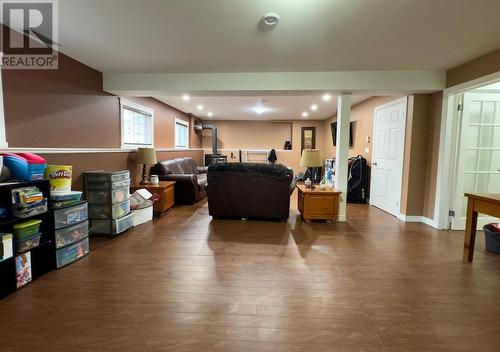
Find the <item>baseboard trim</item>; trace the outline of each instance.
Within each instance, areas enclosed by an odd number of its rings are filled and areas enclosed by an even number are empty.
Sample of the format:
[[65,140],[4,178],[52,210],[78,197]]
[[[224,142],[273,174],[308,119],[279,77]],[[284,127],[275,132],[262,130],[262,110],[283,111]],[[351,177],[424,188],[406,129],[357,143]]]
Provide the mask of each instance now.
[[398,219],[404,222],[413,223],[423,223],[427,225],[437,229],[438,227],[436,222],[432,219],[422,216],[414,216],[402,214],[399,214]]
[[347,220],[347,219],[346,215],[338,215],[338,220],[336,221],[341,222],[346,222]]

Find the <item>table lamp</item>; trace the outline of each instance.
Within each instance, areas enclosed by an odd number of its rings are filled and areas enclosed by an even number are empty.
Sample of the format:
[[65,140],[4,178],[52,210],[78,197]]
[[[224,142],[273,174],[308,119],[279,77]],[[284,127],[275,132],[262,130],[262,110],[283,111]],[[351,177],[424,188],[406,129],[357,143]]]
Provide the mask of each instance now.
[[149,184],[148,178],[147,175],[147,165],[153,165],[157,163],[156,154],[154,149],[152,148],[138,148],[136,156],[136,160],[135,158],[137,164],[142,164],[143,166],[142,179],[140,183],[138,184],[142,185],[146,185]]
[[307,168],[306,175],[306,179],[309,174],[309,177],[313,178],[312,176],[311,168],[320,167],[324,164],[323,163],[321,156],[320,150],[316,149],[303,149],[302,154],[300,162],[300,166],[305,167]]

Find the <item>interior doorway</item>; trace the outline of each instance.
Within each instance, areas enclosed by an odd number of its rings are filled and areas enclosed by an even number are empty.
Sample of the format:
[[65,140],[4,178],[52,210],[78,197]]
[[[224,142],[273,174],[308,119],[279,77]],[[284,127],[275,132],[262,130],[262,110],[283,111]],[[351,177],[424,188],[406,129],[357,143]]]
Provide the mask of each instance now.
[[[453,148],[452,185],[449,227],[453,230],[465,230],[467,203],[464,193],[500,193],[500,82],[469,90],[455,95],[454,100],[456,105],[453,132]],[[495,219],[479,214],[477,229],[481,229],[484,225],[495,220]]]
[[373,149],[371,179],[371,183],[370,187],[371,191],[370,204],[387,212],[399,218],[402,186],[403,163],[407,106],[407,97],[405,97],[375,108],[374,114],[373,137]]

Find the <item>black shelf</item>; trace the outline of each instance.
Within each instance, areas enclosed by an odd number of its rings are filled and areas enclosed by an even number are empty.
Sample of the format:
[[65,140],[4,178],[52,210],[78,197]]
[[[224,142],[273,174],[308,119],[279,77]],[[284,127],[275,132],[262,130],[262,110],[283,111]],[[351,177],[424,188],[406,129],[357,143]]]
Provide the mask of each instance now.
[[[49,200],[50,194],[50,186],[48,181],[44,180],[30,181],[0,183],[0,207],[6,208],[7,218],[0,221],[0,233],[12,233],[12,228],[15,224],[34,219],[43,220],[39,230],[42,234],[39,245],[27,251],[31,253],[31,260],[32,282],[48,272],[55,269],[56,264],[55,255],[55,249],[53,225],[51,219],[51,212],[48,211],[25,218],[18,218],[12,215],[12,189],[34,186],[38,187],[45,197]],[[15,258],[23,253],[17,253],[14,247],[14,256],[5,260],[0,263],[0,299],[15,291],[16,289],[16,277]]]

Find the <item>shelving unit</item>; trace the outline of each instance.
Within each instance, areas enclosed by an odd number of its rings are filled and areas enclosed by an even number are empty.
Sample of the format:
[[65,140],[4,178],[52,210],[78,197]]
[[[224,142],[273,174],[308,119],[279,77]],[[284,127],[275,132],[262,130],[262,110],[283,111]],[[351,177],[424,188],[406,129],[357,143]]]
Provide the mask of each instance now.
[[[12,190],[14,189],[35,186],[43,193],[44,197],[49,198],[50,192],[50,186],[48,181],[42,180],[40,181],[16,182],[4,183],[0,184],[0,207],[5,208],[6,212],[6,217],[0,221],[0,233],[12,233],[12,229],[14,225],[32,219],[38,219],[42,221],[40,228],[42,234],[39,245],[29,251],[31,254],[31,260],[32,282],[44,274],[55,269],[54,242],[54,233],[52,224],[50,211],[25,218],[17,218],[12,215]],[[0,299],[16,290],[16,270],[15,259],[17,255],[14,247],[14,256],[0,262]]]

